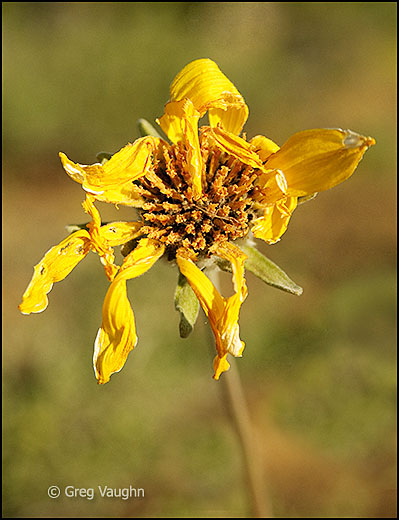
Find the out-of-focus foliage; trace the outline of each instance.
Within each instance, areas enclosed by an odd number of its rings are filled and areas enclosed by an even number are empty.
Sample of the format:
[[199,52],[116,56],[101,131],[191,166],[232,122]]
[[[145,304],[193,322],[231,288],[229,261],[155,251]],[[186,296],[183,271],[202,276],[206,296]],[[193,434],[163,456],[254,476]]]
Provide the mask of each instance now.
[[[20,315],[17,306],[40,256],[65,236],[64,225],[86,221],[80,206],[84,193],[63,171],[58,158],[59,150],[80,163],[92,163],[100,150],[114,152],[137,137],[136,120],[142,116],[151,121],[162,114],[170,81],[186,63],[201,56],[214,59],[243,95],[251,111],[245,129],[249,137],[261,133],[281,144],[294,132],[308,128],[340,126],[374,137],[377,141],[350,180],[297,209],[282,241],[261,250],[305,289],[300,298],[270,288],[248,273],[249,296],[241,311],[241,335],[247,346],[243,358],[237,361],[248,396],[250,411],[260,441],[266,475],[265,490],[271,497],[276,517],[395,517],[395,418],[396,246],[395,223],[396,4],[388,2],[302,3],[159,2],[47,3],[4,2],[3,7],[3,168],[4,448],[4,517],[83,517],[248,516],[250,511],[237,440],[229,422],[219,383],[212,380],[212,362],[203,314],[188,339],[179,339],[179,317],[173,303],[178,271],[160,262],[146,275],[129,283],[129,294],[136,316],[139,342],[123,370],[102,388],[96,385],[91,365],[93,340],[101,321],[101,305],[108,285],[97,257],[89,255],[65,281],[53,287],[46,312],[28,317]],[[122,499],[48,498],[47,489],[52,485],[86,488],[101,486],[145,488],[145,499]],[[98,205],[105,219],[115,218],[116,210]],[[119,209],[121,219],[132,215],[128,209]],[[230,290],[229,274],[224,275],[226,293]]]

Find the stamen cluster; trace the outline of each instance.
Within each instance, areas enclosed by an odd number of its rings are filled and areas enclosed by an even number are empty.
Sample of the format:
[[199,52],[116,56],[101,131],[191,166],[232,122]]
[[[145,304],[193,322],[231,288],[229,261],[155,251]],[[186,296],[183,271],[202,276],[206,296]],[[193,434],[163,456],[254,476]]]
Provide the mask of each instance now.
[[248,224],[252,217],[250,210],[253,203],[251,196],[253,185],[259,174],[258,170],[244,164],[238,159],[225,153],[216,147],[203,132],[200,141],[203,163],[202,187],[204,191],[200,200],[194,200],[191,185],[191,179],[187,163],[187,152],[181,143],[162,148],[161,152],[154,162],[152,170],[138,182],[140,194],[145,201],[142,208],[142,217],[144,224],[142,230],[148,237],[164,242],[169,259],[175,258],[177,248],[183,247],[201,255],[209,256],[221,242],[234,240],[245,236],[249,229]]

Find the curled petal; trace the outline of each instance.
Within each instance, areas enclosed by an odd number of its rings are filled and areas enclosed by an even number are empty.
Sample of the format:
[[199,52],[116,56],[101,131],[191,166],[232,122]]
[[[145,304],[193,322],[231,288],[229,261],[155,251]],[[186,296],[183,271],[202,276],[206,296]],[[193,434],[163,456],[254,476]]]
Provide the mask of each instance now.
[[174,143],[185,141],[185,121],[189,121],[192,127],[198,129],[198,121],[200,117],[200,113],[196,109],[190,99],[183,99],[178,101],[170,101],[165,106],[165,111],[163,116],[156,120],[170,140]]
[[102,326],[99,330],[95,341],[93,363],[96,376],[99,384],[103,384],[109,381],[111,374],[120,370],[123,366],[130,351],[135,347],[137,340],[134,316],[127,297],[126,280],[114,280],[111,285],[104,300],[103,311],[103,319]]
[[221,373],[227,370],[229,366],[226,355],[229,353],[235,356],[241,356],[245,345],[239,338],[238,316],[240,307],[246,296],[247,291],[243,274],[244,270],[243,265],[247,256],[229,242],[217,247],[216,254],[231,262],[233,271],[233,278],[235,294],[227,299],[223,298],[206,275],[197,267],[184,249],[178,250],[176,259],[181,272],[187,279],[198,299],[205,314],[208,318],[215,337],[217,354],[214,361],[215,379],[219,379]]
[[164,252],[164,246],[155,240],[147,239],[142,239],[137,246],[125,259],[120,271],[111,284],[104,301],[102,315],[102,324],[95,339],[93,362],[95,374],[100,385],[108,382],[112,374],[121,370],[125,363],[129,352],[135,347],[137,340],[134,315],[127,296],[126,280],[139,276],[148,270]]
[[263,170],[263,163],[258,154],[254,151],[252,146],[248,142],[241,138],[225,131],[219,127],[210,129],[209,134],[219,148],[228,154],[237,158],[243,163],[257,169]]
[[211,126],[217,126],[220,122],[226,131],[239,135],[248,117],[248,108],[242,96],[236,88],[220,70],[216,63],[209,59],[198,59],[186,65],[173,81],[170,88],[170,101],[178,101],[186,98],[190,99],[194,106],[202,116],[209,110],[209,120]]
[[152,157],[158,148],[161,139],[149,136],[137,140],[132,144],[128,144],[103,164],[83,165],[70,161],[64,153],[59,154],[64,168],[70,177],[81,184],[84,190],[95,195],[96,199],[105,202],[135,206],[139,206],[141,201],[133,181],[145,175],[152,163]]
[[[244,263],[247,258],[246,254],[242,252],[239,248],[227,242],[218,246],[216,250],[217,255],[231,263],[233,274],[233,281],[235,293],[226,300],[226,306],[221,325],[222,336],[222,340],[226,348],[227,352],[237,357],[241,356],[245,345],[239,338],[239,328],[238,321],[240,308],[247,295],[247,289],[244,276]],[[215,372],[215,379],[217,379],[221,372]]]
[[182,142],[187,152],[187,165],[188,173],[191,179],[194,199],[197,200],[201,197],[202,191],[202,158],[199,141],[198,132],[198,122],[200,115],[189,98],[178,101],[172,101],[166,105],[164,114],[158,121],[162,129],[173,143]]
[[297,197],[287,197],[270,206],[267,206],[264,210],[264,215],[261,217],[254,220],[252,227],[252,232],[256,238],[259,238],[270,244],[276,243],[285,232],[292,214],[297,205]]
[[82,206],[86,213],[92,217],[92,220],[87,226],[90,230],[95,231],[98,233],[101,226],[101,218],[100,214],[98,210],[94,204],[95,197],[93,195],[87,194],[85,199],[82,204]]
[[23,300],[19,306],[20,311],[25,314],[38,313],[46,309],[48,302],[47,295],[55,282],[62,281],[88,253],[90,250],[90,234],[85,230],[79,230],[69,236],[59,244],[51,248],[39,263],[34,268],[34,274],[30,283],[23,296]]
[[[281,171],[287,183],[287,195],[291,197],[305,196],[329,189],[344,181],[351,176],[368,147],[375,144],[375,140],[370,137],[364,137],[349,130],[333,129],[314,129],[300,132],[295,134],[275,153],[270,156],[265,163],[267,168]],[[278,190],[271,189],[269,195],[271,202],[282,198]]]

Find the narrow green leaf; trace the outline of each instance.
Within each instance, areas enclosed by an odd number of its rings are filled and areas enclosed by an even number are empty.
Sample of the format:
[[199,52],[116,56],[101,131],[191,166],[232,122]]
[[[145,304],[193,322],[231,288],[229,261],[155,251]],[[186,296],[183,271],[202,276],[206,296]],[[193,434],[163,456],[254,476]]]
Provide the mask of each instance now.
[[303,289],[290,279],[288,275],[278,266],[276,264],[266,257],[255,248],[247,245],[240,245],[240,249],[249,257],[245,262],[245,268],[254,274],[269,285],[274,287],[296,295],[302,295]]
[[183,338],[187,338],[192,331],[198,315],[199,309],[199,302],[195,294],[191,288],[186,278],[180,272],[175,294],[175,308],[180,314],[180,322],[179,326],[180,336]]
[[137,124],[139,131],[141,137],[150,136],[157,137],[161,138],[160,134],[157,131],[146,119],[142,118],[140,118],[137,122]]

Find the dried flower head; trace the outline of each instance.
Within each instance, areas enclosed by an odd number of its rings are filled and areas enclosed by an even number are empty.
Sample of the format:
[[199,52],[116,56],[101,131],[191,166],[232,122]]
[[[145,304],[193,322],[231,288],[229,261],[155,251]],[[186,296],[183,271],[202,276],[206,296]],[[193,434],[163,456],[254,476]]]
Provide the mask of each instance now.
[[[182,316],[180,334],[187,337],[195,320],[199,303],[207,316],[215,337],[217,353],[214,362],[214,379],[229,367],[227,355],[241,356],[244,346],[239,335],[239,310],[247,295],[244,266],[268,283],[297,294],[302,291],[283,272],[242,239],[256,237],[270,244],[277,242],[285,231],[298,202],[312,198],[317,192],[329,189],[351,176],[368,147],[376,143],[373,138],[340,129],[313,129],[294,134],[281,148],[265,136],[258,135],[249,140],[241,132],[248,116],[248,108],[241,94],[210,59],[198,59],[187,65],[176,77],[170,86],[170,99],[161,118],[157,121],[170,142],[157,135],[146,135],[127,145],[108,159],[92,165],[75,164],[62,152],[60,157],[65,170],[71,178],[81,184],[87,195],[82,207],[92,219],[87,225],[79,227],[58,245],[49,250],[37,266],[19,308],[23,313],[42,312],[48,305],[47,295],[54,283],[65,278],[90,250],[98,253],[110,283],[103,305],[103,319],[94,345],[94,370],[99,383],[107,383],[112,374],[120,370],[137,341],[134,316],[127,296],[126,281],[144,273],[162,256],[177,263],[180,273],[175,303]],[[95,201],[137,208],[139,221],[102,223]],[[221,268],[232,271],[234,294],[224,299],[204,272],[204,268],[214,259]],[[121,267],[115,264],[113,247],[121,245],[125,257]],[[199,119],[208,113],[209,124],[199,127]]]

